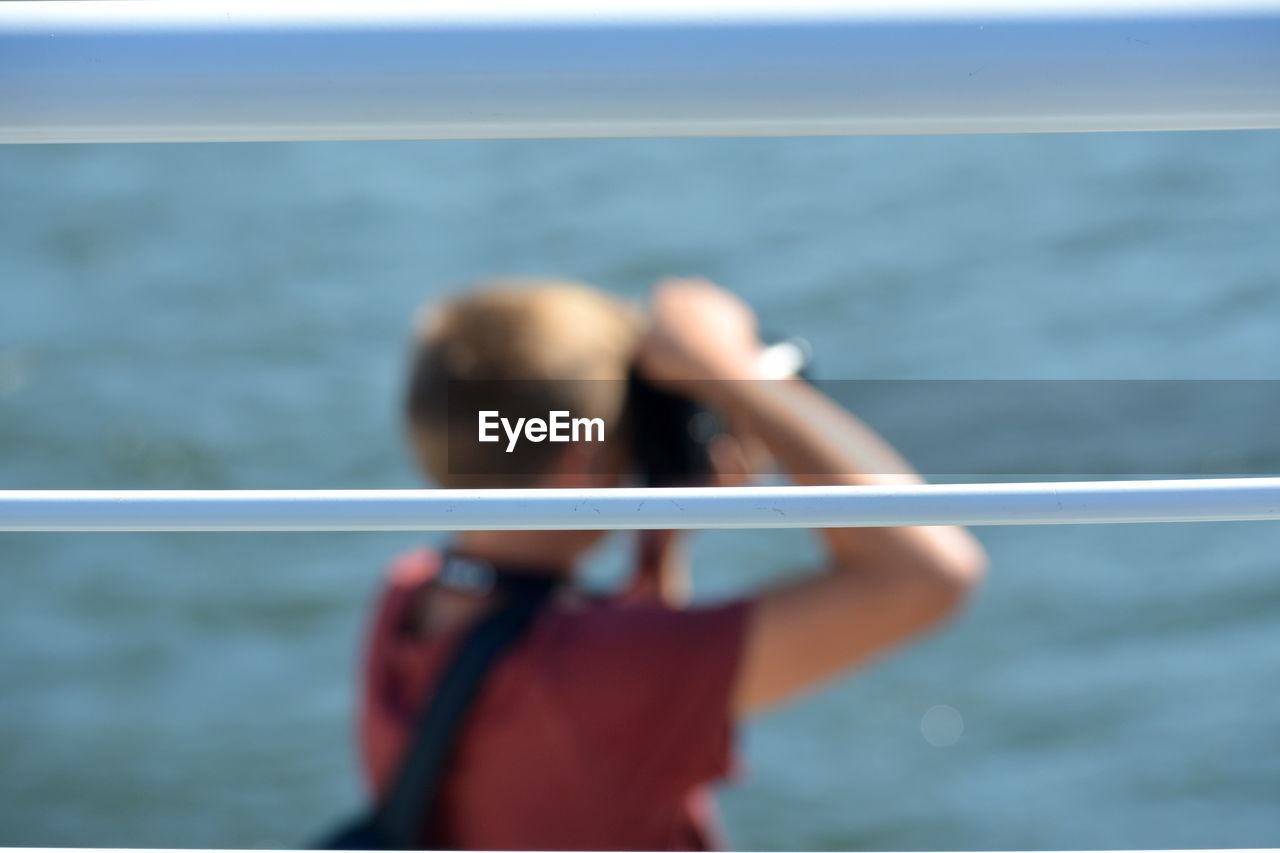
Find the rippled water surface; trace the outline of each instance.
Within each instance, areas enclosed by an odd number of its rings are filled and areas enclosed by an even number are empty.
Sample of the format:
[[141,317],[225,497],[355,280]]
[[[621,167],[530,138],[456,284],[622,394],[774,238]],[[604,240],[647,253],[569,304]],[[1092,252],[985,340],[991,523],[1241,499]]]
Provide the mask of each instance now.
[[[26,147],[0,148],[0,488],[391,488],[417,485],[401,442],[395,408],[407,327],[415,305],[470,278],[504,272],[574,275],[637,296],[662,273],[707,274],[750,298],[772,328],[808,335],[827,377],[855,379],[1280,379],[1280,133],[1005,137]],[[978,600],[957,623],[906,653],[750,726],[744,733],[747,775],[721,797],[736,847],[913,849],[1280,846],[1280,526],[1241,524],[984,529],[994,569]],[[417,540],[404,534],[0,534],[0,845],[295,846],[360,802],[352,735],[353,679],[361,625],[384,561]],[[815,552],[801,532],[702,533],[694,546],[700,594],[716,598],[804,565]],[[1010,453],[1053,463],[1054,449],[1029,430]],[[606,582],[617,555],[595,571]]]

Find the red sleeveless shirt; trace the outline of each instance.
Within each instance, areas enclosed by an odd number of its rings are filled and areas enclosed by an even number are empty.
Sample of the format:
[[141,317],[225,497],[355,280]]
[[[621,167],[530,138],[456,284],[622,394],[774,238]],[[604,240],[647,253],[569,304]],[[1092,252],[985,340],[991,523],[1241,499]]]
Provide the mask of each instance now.
[[[731,773],[733,736],[731,693],[743,642],[748,603],[676,611],[656,603],[603,602],[551,606],[540,614],[526,636],[494,667],[469,714],[433,817],[434,837],[451,849],[636,850],[710,849],[718,845],[718,823],[708,785]],[[376,796],[386,790],[412,737],[417,715],[454,647],[457,636],[423,639],[406,630],[408,612],[439,566],[438,554],[420,549],[396,560],[378,605],[367,650],[361,718],[362,759]]]

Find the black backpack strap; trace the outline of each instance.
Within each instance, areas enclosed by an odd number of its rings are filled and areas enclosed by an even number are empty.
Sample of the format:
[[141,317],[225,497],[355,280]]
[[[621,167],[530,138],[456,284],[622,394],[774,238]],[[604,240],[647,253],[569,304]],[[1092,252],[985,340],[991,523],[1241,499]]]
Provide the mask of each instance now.
[[461,641],[456,652],[441,677],[419,719],[416,736],[393,785],[373,815],[373,823],[389,849],[417,849],[421,843],[459,732],[485,678],[496,662],[523,635],[550,595],[558,587],[558,579],[533,575],[517,576],[505,574],[498,586],[506,596],[505,602],[474,625]]

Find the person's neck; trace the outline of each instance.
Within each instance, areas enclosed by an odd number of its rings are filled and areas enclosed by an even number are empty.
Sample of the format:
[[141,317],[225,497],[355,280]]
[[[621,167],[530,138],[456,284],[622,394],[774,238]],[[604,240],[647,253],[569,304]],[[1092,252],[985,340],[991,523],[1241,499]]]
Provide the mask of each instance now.
[[528,531],[466,531],[457,535],[451,547],[457,553],[499,565],[506,571],[571,576],[586,549],[576,532],[532,530]]

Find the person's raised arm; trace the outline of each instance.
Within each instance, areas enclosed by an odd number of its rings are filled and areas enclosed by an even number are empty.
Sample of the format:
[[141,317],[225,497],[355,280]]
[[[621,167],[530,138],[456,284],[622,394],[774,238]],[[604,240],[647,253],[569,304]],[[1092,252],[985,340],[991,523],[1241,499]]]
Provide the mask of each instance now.
[[[934,625],[955,609],[985,572],[985,552],[962,527],[905,527],[901,528],[842,528],[821,530],[828,557],[823,571],[761,593],[754,604],[734,693],[735,711],[744,714],[760,710],[829,680]],[[651,330],[641,351],[640,367],[651,380],[696,397],[758,436],[798,485],[916,484],[922,480],[901,456],[871,429],[809,384],[798,380],[759,380],[754,377],[760,349],[753,313],[740,299],[707,281],[683,279],[663,281],[653,294]]]

